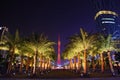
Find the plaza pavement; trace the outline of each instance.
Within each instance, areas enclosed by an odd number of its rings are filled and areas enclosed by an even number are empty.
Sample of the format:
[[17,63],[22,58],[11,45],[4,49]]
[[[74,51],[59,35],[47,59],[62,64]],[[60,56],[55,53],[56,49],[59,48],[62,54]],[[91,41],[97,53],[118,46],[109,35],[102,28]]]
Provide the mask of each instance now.
[[79,78],[67,79],[23,79],[11,78],[0,78],[0,80],[120,80],[120,77],[111,77],[109,78]]
[[10,77],[4,76],[6,77],[0,77],[0,80],[120,80],[120,75],[116,76],[111,76],[111,73],[109,72],[105,73],[101,73],[97,72],[92,74],[92,72],[90,76],[86,77],[80,77],[80,75],[67,70],[53,70],[47,74],[43,75],[43,77],[30,77],[32,78],[28,77],[24,77],[25,75],[26,74],[22,75],[18,75],[18,77],[16,74],[16,77],[12,76],[14,77]]

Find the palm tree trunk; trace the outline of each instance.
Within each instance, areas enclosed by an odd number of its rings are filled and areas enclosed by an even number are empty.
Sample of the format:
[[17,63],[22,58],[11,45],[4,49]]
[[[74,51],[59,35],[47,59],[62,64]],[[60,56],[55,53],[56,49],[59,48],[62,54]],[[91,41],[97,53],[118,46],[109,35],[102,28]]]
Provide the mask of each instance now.
[[47,60],[46,68],[48,71],[48,69],[49,64]]
[[95,70],[95,58],[96,57],[92,56],[92,63],[93,73]]
[[33,74],[35,74],[36,70],[36,56],[37,52],[36,54],[37,51],[36,51],[34,56],[34,60],[33,69]]
[[45,70],[46,61],[44,57],[44,65],[43,69]]
[[42,57],[42,71],[44,71],[45,61],[44,57]]
[[31,72],[33,72],[33,68],[34,62],[34,57],[32,57],[31,62]]
[[48,69],[50,69],[51,63],[50,59],[49,57],[48,65]]
[[28,72],[28,68],[30,63],[30,61],[29,57],[27,57],[26,68],[26,72]]
[[108,55],[109,63],[112,74],[112,75],[116,75],[115,74],[113,67],[111,58],[110,53],[110,51],[107,52]]
[[8,64],[7,74],[9,74],[11,72],[13,59],[14,59],[14,48],[11,53],[10,60]]
[[23,61],[23,56],[21,54],[21,62],[19,70],[20,73],[22,73],[22,69]]
[[12,64],[12,60],[10,58],[10,61],[8,63],[7,74],[9,74],[11,69],[10,69]]
[[83,64],[84,74],[87,74],[87,50],[85,48],[84,53]]
[[40,58],[39,67],[39,71],[43,70],[42,69],[42,56],[40,54]]
[[80,70],[80,54],[78,52],[78,67],[77,65],[78,68],[76,69]]
[[103,53],[100,54],[101,66],[101,71],[103,74],[104,70],[104,62]]
[[42,69],[42,65],[43,61],[41,59],[40,64],[40,72]]
[[47,71],[48,67],[48,61],[50,60],[46,59],[46,65],[45,66]]
[[74,56],[74,71],[76,68],[76,56]]
[[72,69],[72,57],[70,60],[70,69]]

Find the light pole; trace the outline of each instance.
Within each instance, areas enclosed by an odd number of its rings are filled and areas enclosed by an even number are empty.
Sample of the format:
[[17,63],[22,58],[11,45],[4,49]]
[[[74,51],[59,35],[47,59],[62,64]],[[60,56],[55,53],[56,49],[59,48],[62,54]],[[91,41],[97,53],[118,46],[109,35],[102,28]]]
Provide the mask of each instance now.
[[3,29],[1,36],[1,40],[2,42],[2,38],[6,30],[6,32],[8,32],[8,28],[5,26],[1,27],[0,28],[1,31]]

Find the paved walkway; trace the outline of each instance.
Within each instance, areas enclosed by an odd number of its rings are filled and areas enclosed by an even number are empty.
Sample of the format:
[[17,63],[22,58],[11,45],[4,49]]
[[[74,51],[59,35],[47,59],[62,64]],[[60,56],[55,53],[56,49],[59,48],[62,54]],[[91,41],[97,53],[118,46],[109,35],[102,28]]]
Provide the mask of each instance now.
[[103,74],[103,73],[96,72],[92,73],[91,72],[89,76],[86,77],[88,78],[83,77],[79,77],[81,76],[80,73],[70,72],[72,71],[66,70],[53,70],[48,73],[42,75],[38,75],[35,77],[36,76],[32,77],[26,77],[25,73],[24,75],[22,74],[21,76],[20,74],[15,76],[9,77],[3,76],[5,77],[0,77],[0,80],[120,80],[120,76],[116,77],[118,76],[114,77],[113,78],[110,72],[108,72]]
[[21,79],[11,78],[7,79],[9,78],[0,78],[0,80],[120,80],[120,77],[112,77],[110,78],[81,78],[69,79]]

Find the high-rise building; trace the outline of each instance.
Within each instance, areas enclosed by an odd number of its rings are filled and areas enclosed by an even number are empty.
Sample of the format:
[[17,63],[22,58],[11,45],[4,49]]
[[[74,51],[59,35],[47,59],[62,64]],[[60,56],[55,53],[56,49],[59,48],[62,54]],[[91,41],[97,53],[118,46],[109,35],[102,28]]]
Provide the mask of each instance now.
[[96,14],[94,18],[95,22],[96,22],[96,26],[98,30],[97,31],[105,35],[106,36],[109,34],[113,35],[112,36],[112,40],[115,44],[116,42],[116,47],[119,48],[120,48],[120,21],[119,16],[116,12],[116,10],[115,5],[116,7],[115,2],[117,0],[93,0],[94,5]]
[[119,20],[118,14],[115,12],[107,10],[100,10],[100,11],[96,13],[95,18],[94,18],[96,22],[96,26],[97,26],[99,32],[105,34],[103,35],[108,35],[109,34],[114,35],[113,38],[117,32],[118,33],[120,29]]

